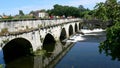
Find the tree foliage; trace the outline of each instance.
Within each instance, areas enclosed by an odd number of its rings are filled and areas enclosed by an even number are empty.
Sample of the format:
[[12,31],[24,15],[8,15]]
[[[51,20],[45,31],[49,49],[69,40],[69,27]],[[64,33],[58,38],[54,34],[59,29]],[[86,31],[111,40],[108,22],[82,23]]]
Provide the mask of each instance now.
[[110,28],[108,28],[106,32],[107,32],[107,36],[106,34],[107,38],[106,41],[102,42],[100,46],[99,45],[100,51],[100,52],[105,51],[106,55],[108,56],[108,55],[112,56],[112,60],[118,59],[120,62],[120,22],[117,22],[115,25]]
[[112,22],[112,26],[108,28],[107,27],[106,34],[106,41],[102,42],[100,46],[99,45],[100,51],[100,52],[105,51],[106,55],[108,55],[112,56],[113,61],[114,60],[116,59],[120,60],[120,6],[119,2],[116,1],[118,0],[106,0],[106,2],[105,3],[101,3],[97,4],[97,6],[95,10],[96,10],[96,14],[99,14],[97,15],[99,16],[95,15],[97,18],[105,21],[110,20]]
[[19,14],[20,16],[24,16],[24,14],[22,10],[19,10]]
[[107,15],[107,10],[105,4],[102,2],[98,3],[95,7],[95,14],[94,12],[95,17],[101,20],[106,21],[108,20],[107,16],[106,13]]
[[119,11],[120,7],[120,4],[116,2],[118,1],[116,0],[106,0],[106,2],[105,3],[101,2],[96,5],[95,7],[95,11],[94,16],[99,19],[105,21],[111,20],[114,25],[116,21],[117,22],[118,21],[118,17],[120,17],[119,13],[120,15],[120,9]]
[[84,13],[83,12],[88,10],[86,9],[81,5],[77,8],[77,7],[68,6],[64,6],[56,4],[56,6],[55,4],[53,9],[46,11],[50,14],[49,15],[61,16],[65,15],[65,17],[71,16],[78,17],[83,17],[84,15]]

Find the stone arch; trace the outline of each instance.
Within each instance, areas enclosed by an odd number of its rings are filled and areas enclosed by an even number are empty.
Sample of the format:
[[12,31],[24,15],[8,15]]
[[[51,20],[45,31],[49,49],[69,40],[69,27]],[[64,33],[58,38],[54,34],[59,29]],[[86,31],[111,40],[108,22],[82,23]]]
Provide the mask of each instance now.
[[79,31],[78,30],[77,24],[75,24],[75,32]]
[[43,44],[42,49],[46,51],[46,56],[49,57],[50,57],[52,52],[54,51],[55,47],[55,41],[54,37],[50,34],[48,33],[45,37]]
[[3,53],[5,62],[7,63],[15,59],[22,57],[22,56],[31,55],[33,52],[32,44],[26,39],[22,38],[16,38],[12,40],[6,44],[3,48]]
[[60,40],[63,45],[67,44],[64,42],[62,42],[63,40],[67,38],[67,36],[65,28],[62,28],[60,36]]
[[54,37],[50,34],[48,33],[45,37],[44,41],[43,42],[43,46],[44,44],[55,43],[55,41]]
[[73,26],[71,24],[69,27],[69,35],[70,37],[73,33]]
[[67,38],[66,31],[64,27],[61,31],[60,37],[60,41],[61,41]]

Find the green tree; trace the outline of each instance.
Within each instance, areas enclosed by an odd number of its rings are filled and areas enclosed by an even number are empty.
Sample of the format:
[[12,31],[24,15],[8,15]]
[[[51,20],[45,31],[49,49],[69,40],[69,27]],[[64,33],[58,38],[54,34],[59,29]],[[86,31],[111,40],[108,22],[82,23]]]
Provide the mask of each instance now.
[[116,17],[118,16],[117,12],[118,14],[118,7],[117,0],[106,0],[106,2],[105,3],[101,2],[96,5],[95,8],[95,15],[94,13],[95,17],[98,17],[96,18],[100,19],[104,21],[112,20],[111,21],[113,24],[115,20],[116,22]]
[[94,8],[95,8],[95,11],[94,16],[98,19],[105,21],[107,21],[108,20],[107,15],[107,10],[105,4],[102,2],[98,3],[97,4]]
[[57,16],[61,16],[65,15],[66,17],[71,16],[79,17],[80,15],[80,10],[78,8],[70,6],[64,6],[56,4],[55,6],[54,4],[54,8],[50,10],[46,11],[51,15],[51,14]]
[[22,10],[19,10],[19,14],[20,16],[24,16],[24,14]]
[[105,7],[105,9],[107,13],[104,13],[100,11],[99,13],[103,13],[106,17],[106,18],[112,22],[112,26],[108,28],[107,27],[106,34],[106,41],[102,42],[100,46],[99,45],[100,51],[100,52],[105,51],[106,55],[108,55],[112,56],[113,61],[114,60],[116,59],[120,60],[120,42],[119,44],[120,40],[120,6],[119,1],[117,4],[117,0],[106,0],[105,4],[104,2],[103,4],[105,5],[101,8]]
[[83,5],[79,5],[79,7],[77,7],[81,10],[79,11],[85,11],[86,10]]
[[84,12],[91,11],[89,9],[85,9],[83,5],[79,5],[79,7],[68,6],[64,6],[56,4],[55,6],[54,4],[54,8],[50,10],[48,10],[46,11],[50,14],[49,15],[61,16],[65,15],[65,17],[72,16],[76,17],[80,17],[83,18],[84,16]]

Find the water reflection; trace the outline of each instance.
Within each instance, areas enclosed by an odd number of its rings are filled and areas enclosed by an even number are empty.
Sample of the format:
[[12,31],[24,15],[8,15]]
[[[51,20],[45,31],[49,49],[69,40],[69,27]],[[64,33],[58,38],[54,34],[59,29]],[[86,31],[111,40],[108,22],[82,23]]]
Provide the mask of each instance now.
[[72,46],[73,46],[72,43],[69,42],[67,43],[63,46],[62,43],[58,42],[54,43],[53,43],[49,45],[45,44],[43,48],[43,50],[46,50],[45,54],[41,55],[33,56],[28,56],[22,57],[18,59],[13,61],[6,64],[5,63],[5,67],[2,68],[52,68],[56,65],[59,60],[60,62],[60,60],[66,53],[66,51],[67,53]]
[[112,60],[116,60],[120,61],[120,45],[116,45],[118,44],[114,45],[110,44],[112,45],[106,45],[108,44],[108,40],[107,40],[103,42],[102,42],[100,46],[99,47],[99,51],[100,53],[104,52],[106,55],[107,56],[111,56],[112,58]]
[[13,61],[9,63],[7,63],[5,68],[33,68],[34,66],[34,57],[33,56],[29,56],[27,57],[23,57],[19,59]]
[[[48,67],[46,68],[53,68],[56,64],[66,53],[67,50],[68,52],[67,48],[68,50],[69,46],[72,46],[71,43],[67,43],[67,44],[63,46],[61,42],[60,44],[60,41],[56,42],[55,44],[56,45],[52,44],[54,46],[52,46],[54,49],[52,51],[51,47],[46,47],[49,49],[45,52],[48,52],[46,54],[42,56],[42,67],[44,68]],[[50,44],[49,46],[51,46]],[[66,46],[66,47],[65,48],[65,46]],[[65,50],[64,51],[64,49],[65,49]]]
[[46,57],[50,57],[52,54],[55,48],[55,43],[50,43],[52,44],[44,44],[43,46],[43,50],[45,50],[45,55]]
[[[90,31],[92,30],[88,31],[90,30],[82,30],[84,34],[85,35],[80,35],[83,40],[78,41],[80,42],[75,43],[75,44],[72,48],[64,57],[56,66],[55,68],[120,68],[120,62],[118,61],[114,61],[110,60],[110,57],[107,57],[103,54],[99,54],[99,50],[98,52],[99,48],[98,47],[100,42],[105,40],[105,35],[104,31],[99,31],[98,33],[98,30],[94,31],[95,30]],[[73,38],[77,39],[79,38],[75,37]],[[72,41],[74,41],[73,39]]]
[[3,52],[1,47],[0,50],[0,68],[4,68],[5,66],[3,56]]
[[[82,42],[78,43],[74,43],[79,46],[75,47],[77,46],[75,46],[72,48],[70,52],[73,55],[67,55],[69,58],[66,59],[69,59],[70,58],[71,61],[71,58],[76,59],[70,62],[65,63],[69,65],[70,65],[74,64],[79,66],[81,64],[80,68],[83,64],[83,66],[86,66],[86,62],[89,65],[94,65],[96,66],[95,68],[97,67],[96,63],[97,61],[98,63],[98,65],[101,65],[102,67],[101,63],[104,61],[104,58],[102,57],[100,60],[100,56],[97,51],[97,48],[99,44],[98,43],[98,42],[103,41],[105,35],[102,36],[103,33],[104,35],[104,32],[92,32],[90,33],[85,33],[84,35],[78,34],[71,38],[69,39],[73,39],[74,37],[74,40],[68,40],[64,45],[59,41],[55,43],[51,43],[50,45],[46,44],[43,45],[43,51],[45,51],[44,54],[35,56],[29,56],[21,58],[17,60],[13,61],[8,64],[6,64],[6,68],[54,68],[56,64],[60,64],[58,63],[61,59],[70,49],[73,45],[71,42],[72,41],[78,41],[78,40]],[[101,62],[100,64],[99,62],[98,61],[98,57]],[[87,67],[81,67],[84,68],[89,68],[89,66]],[[62,61],[63,67],[65,62],[63,63]],[[105,65],[109,63],[107,61]],[[73,61],[77,61],[78,62],[73,62]],[[89,51],[91,50],[92,52]],[[68,64],[71,63],[73,64]],[[66,67],[69,68],[71,67]],[[93,68],[95,67],[90,67]],[[103,61],[101,61],[101,60],[103,60]],[[89,62],[87,61],[91,61]],[[59,66],[58,68],[60,68]],[[62,66],[61,68],[63,68]],[[72,51],[74,52],[71,52]],[[92,61],[92,64],[91,62]]]

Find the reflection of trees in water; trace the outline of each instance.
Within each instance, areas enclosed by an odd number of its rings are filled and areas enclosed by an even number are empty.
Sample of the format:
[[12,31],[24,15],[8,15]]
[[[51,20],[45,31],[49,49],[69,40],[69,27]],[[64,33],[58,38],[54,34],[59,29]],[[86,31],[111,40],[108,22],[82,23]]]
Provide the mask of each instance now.
[[105,40],[107,41],[102,42],[99,47],[99,51],[100,53],[105,52],[106,56],[111,56],[112,58],[112,60],[116,60],[116,58],[119,62],[120,60],[120,44],[118,43],[114,43],[117,42],[117,41],[112,40],[114,41]]
[[105,51],[106,55],[112,56],[112,58],[113,60],[118,59],[120,62],[120,24],[118,23],[115,24],[115,25],[107,29],[106,34],[106,36],[107,40],[102,43],[101,42],[100,48],[100,52]]

